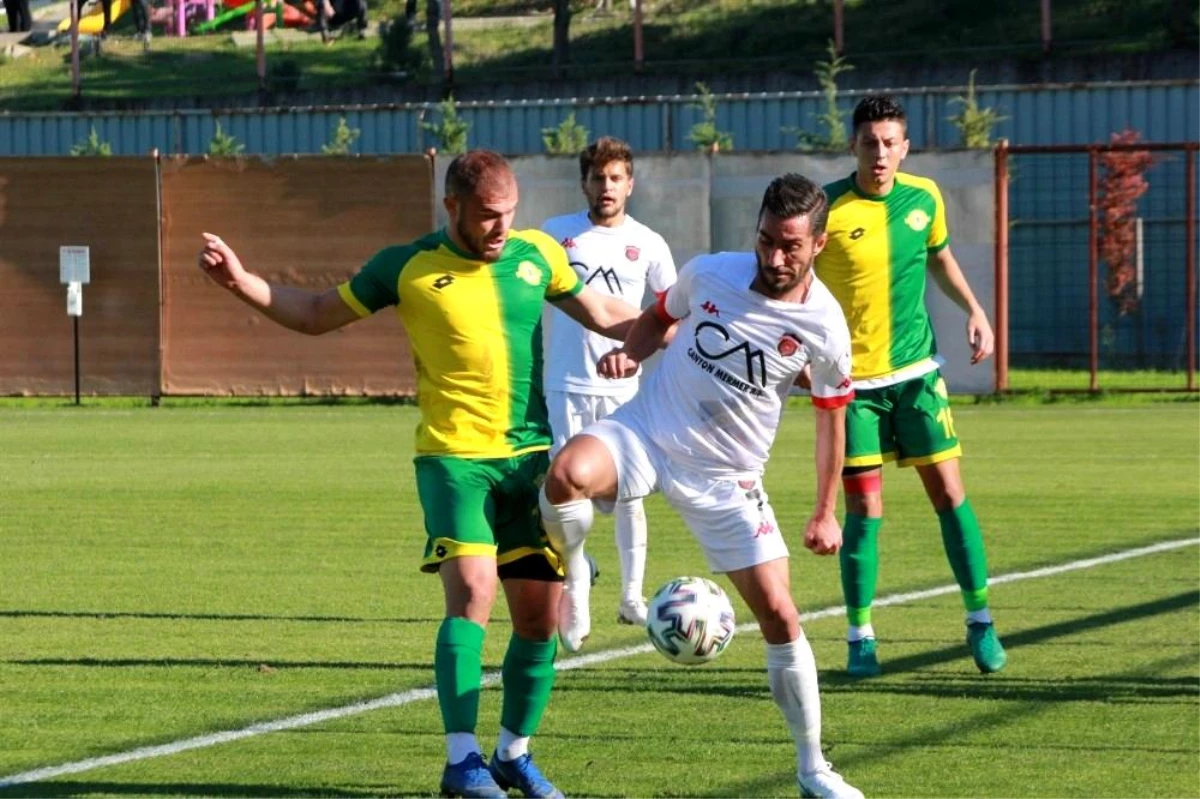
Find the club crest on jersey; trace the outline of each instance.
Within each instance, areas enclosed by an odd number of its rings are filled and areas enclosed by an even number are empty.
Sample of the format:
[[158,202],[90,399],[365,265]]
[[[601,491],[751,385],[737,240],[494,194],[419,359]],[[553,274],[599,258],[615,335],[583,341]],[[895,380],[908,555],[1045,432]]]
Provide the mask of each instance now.
[[535,286],[540,284],[542,276],[542,272],[536,265],[529,261],[521,261],[518,266],[516,272],[516,276],[530,285]]
[[627,245],[625,248],[625,255],[628,260],[632,262],[637,261],[640,255],[640,250],[637,246]]
[[777,349],[781,356],[786,358],[791,357],[797,353],[802,343],[799,338],[790,333],[784,333],[781,337],[777,345]]
[[920,209],[915,209],[909,213],[905,219],[905,223],[913,230],[919,232],[925,230],[928,226],[930,222],[930,217],[926,212]]

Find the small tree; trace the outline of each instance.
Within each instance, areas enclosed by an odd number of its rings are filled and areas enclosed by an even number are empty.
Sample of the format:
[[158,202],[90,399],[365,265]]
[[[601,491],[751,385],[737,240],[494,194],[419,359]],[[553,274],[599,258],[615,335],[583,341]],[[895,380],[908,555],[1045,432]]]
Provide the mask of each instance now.
[[377,53],[378,61],[382,71],[393,73],[403,73],[408,76],[415,76],[425,71],[425,62],[426,54],[413,44],[413,30],[405,16],[397,16],[380,26],[380,46]]
[[703,116],[702,121],[695,123],[690,130],[687,139],[695,144],[698,150],[710,150],[715,152],[734,149],[733,137],[731,133],[718,130],[716,126],[716,101],[713,94],[705,83],[698,81],[695,85],[700,96],[697,101],[688,105],[701,111]]
[[[1106,287],[1108,295],[1120,315],[1136,312],[1138,308],[1136,258],[1136,235],[1137,201],[1150,187],[1143,174],[1153,163],[1153,155],[1147,151],[1107,151],[1100,154],[1099,161],[1104,173],[1099,182],[1099,256],[1107,265]],[[1112,144],[1135,144],[1141,136],[1137,131],[1127,130],[1111,135]]]
[[437,123],[427,122],[422,122],[421,127],[435,138],[439,150],[445,154],[456,155],[466,152],[468,145],[468,135],[470,124],[459,116],[453,95],[449,95],[445,100],[438,104],[440,119]]
[[818,116],[818,122],[825,127],[824,143],[830,150],[844,150],[849,144],[843,113],[838,104],[838,91],[837,78],[839,74],[854,70],[853,65],[837,52],[834,41],[829,40],[827,47],[830,61],[817,61],[814,70],[824,95],[826,107],[826,111]]
[[351,155],[353,145],[362,133],[359,129],[349,127],[344,117],[340,117],[333,133],[333,137],[330,142],[321,148],[323,155]]
[[959,132],[964,146],[968,148],[989,148],[992,144],[992,131],[998,123],[1008,118],[1000,115],[993,108],[981,108],[978,104],[975,87],[976,70],[970,70],[966,94],[952,98],[949,103],[961,105],[959,113],[947,118]]
[[587,128],[577,123],[575,113],[571,112],[557,127],[543,128],[541,132],[546,153],[552,155],[577,155],[586,148],[589,134]]
[[215,133],[209,144],[208,153],[213,156],[224,157],[230,157],[235,156],[243,152],[245,148],[236,138],[225,133],[222,128],[220,121],[217,121]]
[[93,125],[87,138],[73,146],[70,151],[71,156],[108,157],[112,155],[112,151],[111,144],[100,139],[94,125]]
[[842,151],[847,148],[849,141],[844,118],[846,114],[840,109],[838,101],[839,89],[837,82],[838,75],[853,70],[854,66],[837,52],[834,42],[830,40],[827,46],[829,61],[816,61],[814,68],[814,73],[822,89],[826,107],[825,111],[817,116],[817,123],[824,128],[824,133],[814,133],[795,127],[784,127],[780,130],[787,134],[795,135],[797,139],[797,148],[805,150],[821,150]]

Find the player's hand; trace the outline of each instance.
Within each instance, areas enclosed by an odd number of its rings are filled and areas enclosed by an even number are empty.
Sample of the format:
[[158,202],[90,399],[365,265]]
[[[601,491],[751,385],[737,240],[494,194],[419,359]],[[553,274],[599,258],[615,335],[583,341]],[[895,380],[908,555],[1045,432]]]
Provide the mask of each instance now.
[[597,372],[600,376],[611,379],[618,379],[633,376],[640,366],[640,362],[631,358],[622,348],[612,350],[601,357],[597,364]]
[[811,390],[812,386],[811,375],[811,363],[804,365],[802,370],[796,378],[794,384],[798,387],[804,390]]
[[842,529],[833,515],[815,516],[809,519],[806,525],[804,539],[804,546],[817,555],[828,555],[835,554],[840,550],[842,543]]
[[198,263],[201,268],[210,278],[223,287],[231,290],[236,287],[241,276],[245,275],[245,270],[235,252],[217,235],[206,232],[202,234],[204,238],[204,245],[198,256]]
[[988,358],[994,352],[994,335],[985,313],[981,310],[969,316],[967,323],[967,334],[968,342],[972,349],[971,363],[976,364]]

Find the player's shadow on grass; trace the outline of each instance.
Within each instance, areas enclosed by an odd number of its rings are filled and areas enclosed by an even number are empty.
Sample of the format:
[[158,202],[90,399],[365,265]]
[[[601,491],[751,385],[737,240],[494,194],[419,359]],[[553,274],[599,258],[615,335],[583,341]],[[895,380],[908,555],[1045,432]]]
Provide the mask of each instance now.
[[[1010,651],[1095,629],[1195,607],[1200,604],[1200,591],[1191,590],[1168,597],[1006,634],[1002,638],[1005,648]],[[822,672],[822,690],[892,690],[901,692],[962,695],[962,688],[938,692],[937,681],[917,686],[910,684],[899,685],[881,681],[851,679],[841,670]],[[902,674],[970,657],[964,641],[939,649],[883,661],[883,676]],[[1055,692],[1056,697],[1070,699],[1093,699],[1110,697],[1107,679],[1103,686],[1097,686],[1088,696],[1078,695],[1071,691]],[[1037,691],[1033,697],[1013,696],[1002,683],[997,683],[997,697],[1046,699],[1050,697]],[[1194,679],[1189,687],[1179,684],[1178,690],[1193,696],[1197,693]],[[970,686],[971,694],[977,694],[985,682],[976,679]]]
[[0,611],[0,618],[52,618],[75,619],[131,619],[185,621],[266,621],[320,623],[407,624],[439,624],[442,617],[374,618],[332,616],[303,616],[256,614],[176,613],[162,612],[61,611],[9,609]]
[[347,662],[331,661],[299,661],[266,658],[254,659],[231,659],[175,658],[165,657],[160,658],[52,658],[0,659],[1,664],[27,666],[56,666],[102,668],[214,668],[257,669],[264,672],[303,669],[407,671],[417,671],[432,675],[432,668],[429,662],[420,663],[351,661]]
[[24,784],[0,788],[0,796],[43,797],[74,797],[94,795],[179,796],[196,797],[288,797],[295,799],[302,797],[360,797],[428,795],[428,785],[417,788],[402,788],[392,785],[357,788],[332,788],[323,785],[306,788],[271,784],[171,783],[57,781]]

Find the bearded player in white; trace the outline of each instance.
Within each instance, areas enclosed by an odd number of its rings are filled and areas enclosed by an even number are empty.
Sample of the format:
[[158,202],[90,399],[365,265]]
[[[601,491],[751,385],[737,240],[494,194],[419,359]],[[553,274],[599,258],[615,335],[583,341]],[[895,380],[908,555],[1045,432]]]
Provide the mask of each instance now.
[[[570,262],[590,288],[618,298],[635,307],[641,307],[647,288],[658,296],[676,281],[676,269],[668,245],[660,235],[626,214],[626,205],[634,187],[632,152],[627,144],[617,138],[601,137],[580,154],[581,184],[589,209],[547,220],[541,228],[564,246]],[[543,316],[545,363],[544,385],[553,437],[552,455],[584,427],[609,415],[637,393],[639,382],[638,371],[616,380],[598,376],[595,366],[601,357],[620,343],[588,330],[567,315],[548,305]],[[618,623],[645,625],[646,603],[642,593],[647,549],[647,526],[641,497],[618,498],[614,506],[602,502],[600,509],[613,511],[621,574],[622,593],[617,616]],[[568,580],[565,590],[575,595],[566,605],[575,611],[574,636],[560,636],[565,648],[575,652],[590,631],[589,593],[591,573],[581,565],[567,572],[578,576],[579,582]]]
[[798,781],[802,796],[862,799],[862,794],[836,773],[821,753],[818,672],[790,592],[787,548],[762,484],[762,475],[790,388],[803,369],[809,365],[816,426],[816,505],[804,531],[804,545],[820,556],[838,552],[842,533],[834,512],[843,460],[845,407],[852,399],[850,335],[841,307],[811,269],[826,240],[827,199],[820,186],[797,174],[776,178],[766,190],[759,214],[755,252],[700,255],[682,268],[677,283],[635,322],[622,347],[602,357],[598,373],[615,378],[630,374],[661,344],[670,325],[679,320],[677,330],[659,365],[630,402],[570,440],[553,461],[540,497],[544,525],[553,545],[570,560],[591,529],[593,500],[642,496],[660,490],[700,543],[712,571],[726,574],[756,617],[765,642],[769,686],[796,744]]

